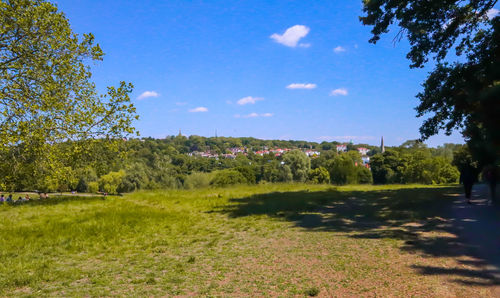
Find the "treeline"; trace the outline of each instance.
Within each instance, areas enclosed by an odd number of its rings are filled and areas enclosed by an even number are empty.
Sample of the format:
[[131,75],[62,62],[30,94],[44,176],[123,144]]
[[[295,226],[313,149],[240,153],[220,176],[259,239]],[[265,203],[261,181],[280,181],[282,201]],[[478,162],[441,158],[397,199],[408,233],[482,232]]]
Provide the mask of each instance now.
[[[216,137],[208,138],[197,136],[184,137],[180,135],[159,139],[148,138],[124,140],[95,140],[90,143],[65,143],[54,145],[60,147],[61,157],[56,164],[23,164],[16,155],[16,150],[9,151],[10,156],[3,156],[4,179],[0,185],[3,191],[64,191],[122,193],[143,189],[193,188],[239,184],[290,182],[346,184],[395,183],[452,183],[457,181],[459,175],[457,169],[452,164],[453,152],[463,146],[450,144],[435,148],[429,148],[418,142],[407,142],[399,147],[388,147],[384,153],[380,153],[380,148],[364,144],[357,145],[347,144],[348,152],[338,153],[336,149],[337,142],[321,142],[262,140],[251,138],[232,138]],[[228,149],[234,147],[246,147],[250,151],[245,155],[240,153],[234,158],[207,158],[187,155],[194,151],[209,151],[226,154]],[[257,155],[252,152],[266,148],[295,148],[279,157],[274,154]],[[365,166],[356,148],[363,147],[370,149],[371,169]],[[74,146],[85,148],[86,154],[79,154],[77,159],[63,152],[74,152]],[[321,152],[319,157],[309,158],[301,150],[311,148]]]
[[374,184],[409,183],[435,184],[456,183],[460,175],[457,168],[453,163],[453,154],[463,146],[448,144],[436,150],[430,150],[422,144],[417,142],[407,142],[403,145],[396,148],[392,148],[381,154],[377,154],[372,157],[370,164]]

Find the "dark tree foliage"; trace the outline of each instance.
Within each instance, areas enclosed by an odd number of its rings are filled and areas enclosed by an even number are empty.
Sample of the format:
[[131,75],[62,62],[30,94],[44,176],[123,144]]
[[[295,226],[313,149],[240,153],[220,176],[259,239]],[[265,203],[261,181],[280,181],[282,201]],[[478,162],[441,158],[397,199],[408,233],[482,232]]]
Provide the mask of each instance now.
[[481,164],[494,162],[495,156],[500,156],[500,40],[500,18],[496,17],[492,22],[493,27],[478,34],[470,43],[476,44],[473,51],[467,55],[468,63],[438,64],[435,70],[430,75],[424,85],[424,91],[417,96],[421,102],[417,109],[419,117],[433,111],[434,116],[426,120],[421,128],[421,133],[425,138],[438,133],[438,130],[443,129],[448,133],[458,127],[462,128],[463,134],[470,143],[474,155],[482,158]]
[[[435,69],[431,72],[423,85],[424,90],[416,96],[421,100],[417,109],[417,117],[429,116],[420,128],[422,139],[426,139],[442,130],[448,135],[457,129],[461,130],[473,154],[484,164],[497,162],[500,155],[500,64],[500,17],[488,20],[487,13],[497,2],[496,0],[471,0],[467,1],[427,0],[398,1],[394,0],[364,0],[364,16],[360,18],[363,24],[373,26],[371,42],[375,44],[383,33],[387,33],[392,25],[396,24],[400,29],[395,39],[400,39],[405,36],[410,41],[411,49],[407,56],[411,63],[411,67],[423,67],[431,56],[437,62]],[[450,62],[446,55],[453,48],[456,55],[461,57],[459,62]]]
[[422,67],[428,61],[428,57],[432,56],[438,61],[445,59],[450,48],[455,47],[457,55],[472,50],[473,46],[470,41],[477,33],[482,31],[479,27],[488,23],[487,12],[496,4],[498,0],[470,0],[466,1],[456,0],[363,0],[363,11],[365,15],[359,18],[363,24],[373,26],[371,31],[373,35],[369,42],[375,43],[380,39],[382,34],[389,32],[390,27],[394,24],[398,26],[399,30],[394,40],[398,41],[406,35],[412,48],[406,57],[412,62],[411,67]]

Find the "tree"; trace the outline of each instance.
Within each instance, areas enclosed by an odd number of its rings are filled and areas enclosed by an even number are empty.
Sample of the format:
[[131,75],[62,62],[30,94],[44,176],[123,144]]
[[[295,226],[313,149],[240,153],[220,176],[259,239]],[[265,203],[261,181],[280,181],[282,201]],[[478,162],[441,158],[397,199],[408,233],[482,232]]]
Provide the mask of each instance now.
[[[90,139],[107,139],[111,141],[135,132],[132,123],[135,117],[135,108],[130,102],[129,94],[132,90],[133,86],[122,81],[118,87],[108,87],[107,94],[99,95],[91,79],[91,74],[88,62],[102,60],[104,54],[91,33],[80,37],[71,31],[68,19],[52,3],[42,0],[2,0],[0,6],[0,140],[4,146],[0,146],[0,162],[10,164],[12,168],[21,170],[28,166],[30,174],[35,178],[48,173],[53,176],[64,175],[61,171],[64,167],[58,163],[62,155],[70,153],[55,144],[71,141],[71,152],[85,152],[87,147],[84,142]],[[4,173],[15,181],[17,171]]]
[[100,190],[107,193],[111,194],[115,194],[118,193],[118,189],[122,183],[123,179],[126,175],[125,171],[121,170],[117,172],[111,172],[107,174],[102,176],[98,181]]
[[347,154],[341,154],[337,156],[333,159],[327,162],[327,168],[329,172],[331,181],[332,183],[341,185],[348,184],[354,184],[358,183],[356,167],[355,162],[352,158],[352,155],[345,153]]
[[500,101],[500,17],[492,20],[493,27],[483,31],[472,39],[470,43],[475,44],[474,48],[467,56],[468,61],[464,63],[438,64],[424,84],[424,91],[417,95],[421,102],[417,109],[419,117],[431,112],[435,115],[424,121],[420,130],[422,135],[426,137],[437,134],[439,129],[443,129],[449,134],[456,128],[460,128],[467,141],[474,155],[479,158],[482,165],[493,163],[500,155]]
[[322,167],[318,167],[318,168],[310,170],[309,172],[308,179],[311,183],[318,184],[322,184],[329,183],[330,181],[330,176],[328,170]]
[[119,187],[118,188],[118,192],[131,192],[137,190],[146,188],[150,182],[149,178],[151,175],[149,169],[142,163],[135,162],[129,165],[127,165],[126,169],[125,174]]
[[283,161],[286,166],[290,167],[293,176],[293,180],[299,182],[306,182],[310,168],[311,163],[309,157],[300,150],[293,150],[283,155]]
[[358,166],[357,168],[356,166],[357,174],[357,183],[364,184],[371,184],[373,183],[373,179],[371,171],[367,168],[362,166]]
[[406,170],[408,166],[408,158],[405,154],[401,155],[398,151],[388,150],[383,153],[379,153],[371,157],[370,163],[373,179],[374,184],[398,183],[404,183],[403,175]]
[[471,167],[478,171],[478,162],[472,155],[468,147],[469,146],[464,146],[454,152],[454,155],[452,163],[459,171],[463,171],[466,169]]
[[[500,154],[500,101],[500,83],[500,17],[488,18],[487,14],[497,2],[497,0],[442,1],[438,0],[428,1],[413,0],[407,1],[385,0],[364,0],[364,16],[360,18],[363,24],[373,26],[370,42],[375,43],[380,39],[381,34],[388,32],[390,25],[396,22],[400,29],[395,39],[399,41],[405,34],[412,48],[406,57],[411,60],[411,67],[423,67],[431,56],[438,63],[423,85],[425,90],[417,95],[421,104],[416,108],[418,117],[431,114],[419,129],[423,140],[443,130],[449,135],[456,129],[461,130],[474,155],[483,159],[482,164],[498,161]],[[465,56],[458,61],[453,63],[446,61],[448,52],[454,47],[456,56]]]
[[262,166],[262,179],[269,182],[290,182],[293,180],[293,176],[291,168],[286,164],[281,163],[276,160],[271,160],[267,162]]

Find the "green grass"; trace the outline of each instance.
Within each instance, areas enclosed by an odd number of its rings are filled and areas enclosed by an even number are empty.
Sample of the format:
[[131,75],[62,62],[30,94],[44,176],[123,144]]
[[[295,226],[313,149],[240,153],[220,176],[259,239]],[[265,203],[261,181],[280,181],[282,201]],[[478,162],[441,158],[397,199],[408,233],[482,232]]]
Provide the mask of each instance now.
[[338,187],[314,185],[269,184],[265,185],[186,191],[139,192],[121,197],[95,198],[52,198],[43,202],[32,202],[18,206],[0,206],[0,296],[49,296],[181,295],[238,296],[245,295],[322,296],[363,295],[370,293],[381,295],[450,295],[489,294],[483,288],[460,283],[436,274],[422,274],[417,268],[428,266],[456,267],[461,266],[451,244],[454,235],[447,222],[446,209],[457,191],[457,187],[387,186],[352,186]]

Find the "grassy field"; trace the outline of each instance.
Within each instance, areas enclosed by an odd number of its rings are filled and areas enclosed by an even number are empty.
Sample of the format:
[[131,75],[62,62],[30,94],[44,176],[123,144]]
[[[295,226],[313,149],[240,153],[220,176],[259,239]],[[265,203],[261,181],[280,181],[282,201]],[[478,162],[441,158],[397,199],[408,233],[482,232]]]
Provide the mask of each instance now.
[[0,296],[35,296],[46,295],[69,296],[159,295],[262,296],[342,296],[346,295],[385,296],[486,296],[491,295],[482,275],[462,274],[473,269],[467,264],[474,261],[460,250],[446,214],[447,208],[457,193],[457,187],[387,186],[352,186],[340,187],[304,185],[259,185],[189,191],[138,192],[121,197],[95,198],[89,197],[57,198],[15,206],[0,205]]

